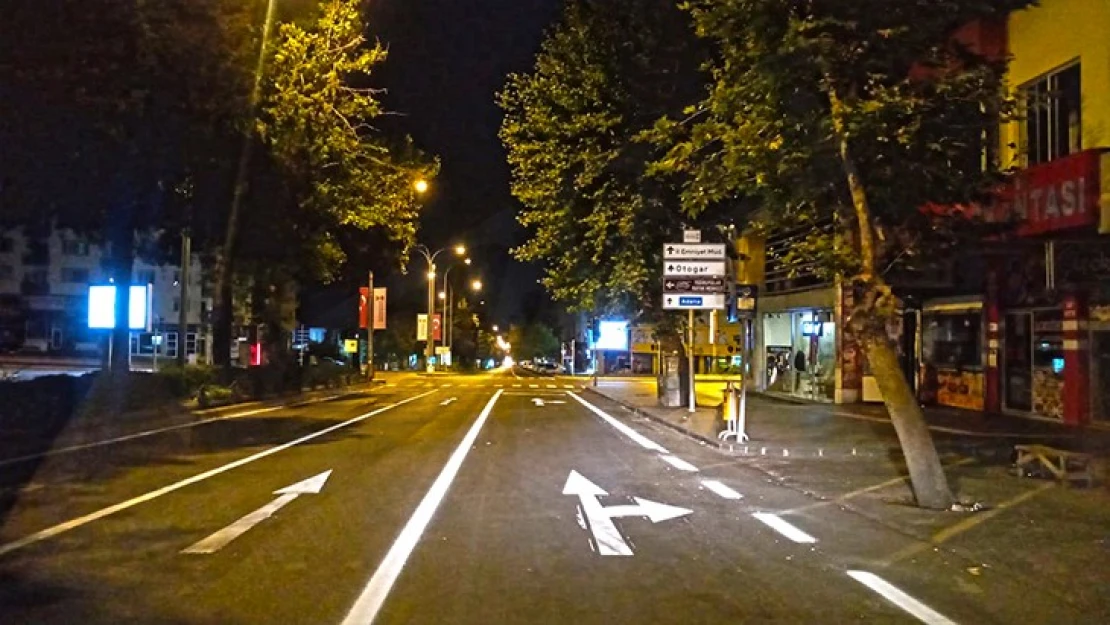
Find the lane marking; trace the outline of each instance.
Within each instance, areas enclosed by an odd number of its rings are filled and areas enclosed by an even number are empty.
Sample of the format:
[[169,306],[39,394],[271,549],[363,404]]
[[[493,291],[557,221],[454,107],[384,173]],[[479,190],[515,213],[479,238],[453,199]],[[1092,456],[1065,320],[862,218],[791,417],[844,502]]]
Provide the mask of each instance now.
[[460,443],[400,533],[373,575],[366,585],[343,621],[343,625],[370,624],[375,619],[411,554],[458,473],[464,461],[502,392],[498,390],[493,395]]
[[815,538],[774,514],[768,513],[753,513],[753,517],[767,525],[785,537],[794,542],[799,543],[813,543],[817,542]]
[[454,402],[459,398],[456,397],[451,397],[446,399],[442,402],[440,402],[439,406],[446,406]]
[[546,388],[551,389],[557,388],[557,386],[553,384],[548,384],[547,383]]
[[680,470],[690,472],[698,472],[699,470],[697,467],[682,459],[671,455],[661,455],[662,459],[674,467]]
[[0,467],[36,459],[64,454],[128,441],[186,428],[194,427],[220,421],[229,420],[273,412],[284,409],[324,402],[351,394],[347,393],[299,402],[249,410],[187,423],[178,424],[139,432],[103,440],[69,446],[38,453],[0,460]]
[[741,499],[743,496],[739,493],[721,482],[716,480],[702,480],[702,484],[707,488],[719,496],[726,499],[735,500]]
[[928,625],[956,625],[955,622],[942,615],[904,592],[878,576],[866,571],[850,570],[846,573],[857,581],[863,584],[903,610],[907,612]]
[[566,393],[613,427],[630,438],[642,447],[665,454],[670,454],[665,448],[637,432],[630,427],[611,416],[573,392]]
[[565,389],[572,389],[575,387],[572,385],[568,384],[564,384],[563,387]]
[[39,531],[14,541],[0,545],[0,556],[48,539],[175,491],[190,485],[198,483],[236,468],[240,467],[343,428],[356,424],[383,412],[433,394],[435,390],[422,393],[380,408],[291,441],[256,453],[252,455],[193,476],[125,501]]
[[522,386],[522,384],[516,383],[518,384],[513,384],[513,388],[521,388]]
[[539,385],[537,384],[529,384],[529,388],[536,389],[534,388],[538,388]]
[[981,524],[991,519],[1007,509],[1024,502],[1056,486],[1055,482],[1046,482],[1028,491],[1001,503],[990,509],[966,518],[955,524],[939,531],[926,542],[912,544],[894,554],[883,563],[887,565],[909,558],[923,551],[940,545],[948,540]]
[[440,386],[443,388],[447,388],[452,386],[452,383],[445,383]]

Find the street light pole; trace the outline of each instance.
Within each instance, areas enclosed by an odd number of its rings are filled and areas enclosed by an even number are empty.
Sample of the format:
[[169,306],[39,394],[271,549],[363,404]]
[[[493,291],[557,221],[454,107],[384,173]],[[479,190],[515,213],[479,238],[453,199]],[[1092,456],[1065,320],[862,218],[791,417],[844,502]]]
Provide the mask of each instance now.
[[428,258],[427,293],[427,314],[425,355],[426,359],[426,371],[430,373],[434,370],[433,358],[434,354],[434,340],[433,325],[435,310],[434,302],[435,292],[435,265],[433,260],[434,256]]

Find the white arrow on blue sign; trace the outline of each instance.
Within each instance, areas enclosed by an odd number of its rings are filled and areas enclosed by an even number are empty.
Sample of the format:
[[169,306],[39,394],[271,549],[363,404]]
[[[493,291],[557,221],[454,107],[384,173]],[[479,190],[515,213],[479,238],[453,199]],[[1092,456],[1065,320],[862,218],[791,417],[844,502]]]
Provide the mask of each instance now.
[[721,309],[725,308],[725,299],[726,295],[722,293],[699,294],[695,293],[668,293],[663,295],[663,308],[669,310],[688,310]]

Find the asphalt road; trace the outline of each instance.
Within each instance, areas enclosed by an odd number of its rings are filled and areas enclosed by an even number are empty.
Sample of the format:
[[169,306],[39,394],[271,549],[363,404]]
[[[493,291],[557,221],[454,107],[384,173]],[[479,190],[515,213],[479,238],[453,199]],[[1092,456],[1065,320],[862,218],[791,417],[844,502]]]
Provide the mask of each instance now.
[[0,623],[154,624],[543,623],[1002,623],[1021,610],[967,601],[949,581],[933,577],[928,557],[887,568],[876,563],[911,543],[905,536],[776,484],[732,459],[672,432],[655,428],[582,388],[584,379],[522,377],[504,371],[478,376],[401,376],[370,393],[185,428],[43,459],[0,525]]

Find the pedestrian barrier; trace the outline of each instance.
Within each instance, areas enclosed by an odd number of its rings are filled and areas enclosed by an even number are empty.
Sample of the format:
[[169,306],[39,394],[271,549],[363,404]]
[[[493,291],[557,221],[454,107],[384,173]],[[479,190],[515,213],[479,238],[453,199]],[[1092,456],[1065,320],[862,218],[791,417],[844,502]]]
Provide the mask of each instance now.
[[1015,470],[1018,476],[1035,475],[1046,469],[1056,479],[1066,483],[1075,480],[1085,480],[1088,487],[1092,485],[1094,478],[1091,468],[1091,462],[1092,458],[1090,454],[1059,449],[1037,444],[1019,444],[1014,446],[1016,451]]

